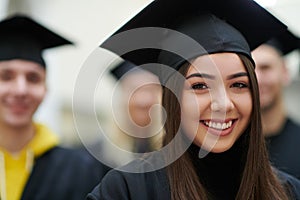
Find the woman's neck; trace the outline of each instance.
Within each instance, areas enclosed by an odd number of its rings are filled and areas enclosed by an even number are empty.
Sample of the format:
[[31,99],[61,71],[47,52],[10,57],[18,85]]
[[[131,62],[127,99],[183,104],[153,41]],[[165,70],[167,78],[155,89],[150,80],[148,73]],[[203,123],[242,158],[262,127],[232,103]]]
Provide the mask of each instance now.
[[214,197],[213,199],[234,199],[237,193],[240,183],[244,167],[245,159],[244,152],[243,150],[247,148],[241,146],[242,142],[238,140],[233,147],[227,151],[222,153],[209,153],[206,157],[202,158],[198,158],[198,153],[200,148],[195,145],[193,145],[189,148],[189,152],[194,163],[200,181],[204,186]]
[[18,154],[31,140],[34,137],[35,131],[33,123],[28,125],[20,127],[15,127],[4,125],[0,125],[0,147],[4,149],[12,154]]

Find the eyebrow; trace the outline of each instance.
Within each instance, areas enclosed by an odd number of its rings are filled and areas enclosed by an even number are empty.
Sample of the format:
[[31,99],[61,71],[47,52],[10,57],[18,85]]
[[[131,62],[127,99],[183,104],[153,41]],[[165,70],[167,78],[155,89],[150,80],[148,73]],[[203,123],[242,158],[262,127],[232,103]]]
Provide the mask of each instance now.
[[231,75],[230,74],[227,78],[228,80],[240,77],[245,76],[249,77],[248,76],[248,73],[246,72],[241,72]]
[[199,73],[196,73],[192,74],[186,77],[186,79],[189,79],[195,77],[206,78],[210,79],[214,79],[214,76],[207,74]]
[[[211,79],[215,79],[215,77],[211,75],[203,73],[196,73],[192,74],[186,77],[186,79],[189,79],[195,77],[206,78]],[[229,80],[232,79],[244,76],[248,76],[248,73],[246,72],[239,72],[241,73],[232,74],[234,75],[229,75],[227,79]]]

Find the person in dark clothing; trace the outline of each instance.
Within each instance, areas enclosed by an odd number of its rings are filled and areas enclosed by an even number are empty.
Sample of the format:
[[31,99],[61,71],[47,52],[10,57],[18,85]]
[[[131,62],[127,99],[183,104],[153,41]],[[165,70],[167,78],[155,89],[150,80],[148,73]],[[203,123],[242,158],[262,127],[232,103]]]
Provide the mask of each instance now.
[[300,138],[300,126],[291,119],[287,117],[281,131],[277,134],[266,138],[267,145],[271,161],[273,165],[279,169],[288,173],[300,179],[300,160],[298,157],[300,150],[299,144]]
[[100,46],[109,50],[137,65],[148,65],[158,75],[163,86],[162,104],[167,115],[164,127],[165,135],[163,141],[163,148],[156,152],[145,155],[123,167],[110,171],[96,188],[87,196],[87,200],[134,199],[214,199],[235,199],[239,200],[250,199],[254,200],[259,199],[269,200],[278,199],[299,199],[300,182],[296,179],[271,167],[268,157],[262,132],[260,114],[258,87],[255,74],[255,65],[251,55],[251,50],[274,35],[286,30],[286,26],[252,0],[241,1],[237,0],[202,0],[172,0],[158,0],[152,2],[131,20],[122,27]]
[[268,148],[271,161],[274,166],[300,179],[300,159],[297,158],[300,153],[300,148],[299,144],[300,140],[300,125],[298,124],[289,117],[285,107],[284,97],[283,92],[286,87],[288,87],[290,76],[285,60],[285,56],[294,51],[299,50],[300,44],[300,38],[296,36],[291,31],[287,31],[261,45],[252,52],[252,56],[256,63],[256,71],[260,93],[260,100],[263,128],[263,132],[266,138]]
[[84,199],[87,194],[101,179],[109,169],[93,157],[85,150],[67,149],[59,146],[58,137],[46,125],[33,121],[33,116],[47,93],[46,78],[46,65],[41,52],[46,49],[72,43],[60,36],[44,27],[29,17],[24,15],[15,15],[7,18],[0,22],[0,139],[0,199],[5,200],[41,200],[54,199],[58,200],[69,199],[75,200]]
[[87,152],[81,149],[68,149],[57,146],[51,149],[36,159],[31,173],[23,191],[21,199],[27,200],[38,199],[70,199],[79,200],[84,199],[88,192],[97,185],[101,178],[105,175],[109,168],[98,161]]

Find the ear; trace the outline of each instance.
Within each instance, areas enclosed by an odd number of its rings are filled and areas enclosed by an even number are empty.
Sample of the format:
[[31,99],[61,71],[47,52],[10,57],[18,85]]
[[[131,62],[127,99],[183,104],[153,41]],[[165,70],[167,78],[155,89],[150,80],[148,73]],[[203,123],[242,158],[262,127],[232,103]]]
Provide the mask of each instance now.
[[290,72],[287,66],[286,61],[283,61],[282,80],[284,86],[288,86],[290,84],[291,80]]
[[48,88],[47,84],[45,84],[44,89],[45,89],[43,97],[43,101],[45,99],[48,93]]

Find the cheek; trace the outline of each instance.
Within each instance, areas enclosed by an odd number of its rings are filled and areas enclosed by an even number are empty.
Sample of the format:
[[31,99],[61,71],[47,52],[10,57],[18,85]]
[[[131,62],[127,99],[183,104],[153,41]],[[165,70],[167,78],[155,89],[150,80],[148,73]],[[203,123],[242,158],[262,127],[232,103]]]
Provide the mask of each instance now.
[[[6,87],[4,87],[0,85],[0,97],[5,96],[6,92],[7,94],[8,88]],[[0,82],[0,84],[1,84],[1,83]]]
[[187,92],[183,92],[181,103],[181,124],[184,131],[188,136],[190,139],[194,138],[197,133],[199,126],[200,115],[204,112],[205,112],[205,108],[207,104],[205,99],[204,97],[200,97],[192,93]]
[[36,87],[31,90],[32,91],[31,95],[32,93],[32,97],[37,101],[35,102],[41,103],[45,97],[47,92],[47,91],[46,87],[40,86],[41,87]]
[[14,89],[12,85],[6,82],[4,82],[0,81],[0,96],[6,95],[12,91]]
[[182,119],[188,118],[189,119],[193,119],[191,118],[198,119],[199,121],[200,113],[200,109],[201,109],[199,105],[200,105],[199,100],[195,94],[187,92],[183,92],[183,93],[180,105],[181,111]]
[[265,80],[265,82],[271,84],[275,84],[279,82],[278,80],[281,79],[282,75],[280,71],[276,70],[278,71],[270,71],[264,74],[264,77],[263,75],[262,80]]
[[242,117],[246,119],[248,121],[250,118],[252,111],[253,108],[252,99],[250,92],[247,94],[241,95],[238,97],[234,99],[235,105],[237,107],[238,111]]
[[200,118],[200,114],[205,114],[206,109],[210,109],[211,99],[211,95],[209,94],[204,94],[198,95],[200,94],[195,94],[192,92],[186,91],[188,92],[183,92],[182,98],[181,101],[181,111],[183,116],[188,118],[195,117],[199,120]]

